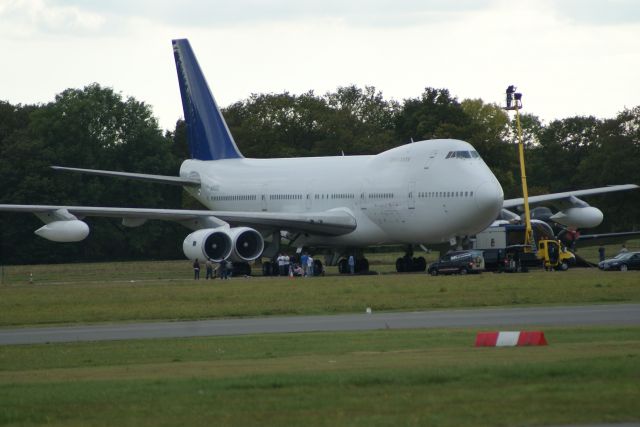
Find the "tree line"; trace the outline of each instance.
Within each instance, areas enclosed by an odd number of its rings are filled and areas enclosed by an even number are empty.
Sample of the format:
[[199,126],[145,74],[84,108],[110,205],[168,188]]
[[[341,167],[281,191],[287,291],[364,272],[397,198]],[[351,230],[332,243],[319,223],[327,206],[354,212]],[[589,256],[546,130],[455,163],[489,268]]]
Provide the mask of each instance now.
[[[57,95],[51,103],[36,105],[16,105],[0,101],[0,203],[147,207],[152,208],[203,208],[178,187],[52,171],[49,166],[56,165],[170,175],[176,175],[183,160],[189,158],[184,121],[178,120],[174,130],[163,132],[149,105],[130,97],[126,98],[110,88],[93,84],[81,89],[68,89]],[[508,198],[521,196],[514,122],[499,106],[476,99],[459,100],[446,89],[426,88],[420,96],[399,101],[388,100],[374,87],[346,86],[325,94],[304,93],[255,94],[222,110],[239,148],[246,157],[262,158],[375,154],[399,145],[432,138],[456,138],[471,142],[500,181]],[[608,119],[579,116],[543,123],[537,116],[527,113],[521,116],[527,152],[527,172],[531,195],[624,183],[640,183],[640,110],[639,106],[621,111],[616,117]],[[114,219],[90,218],[91,235],[82,243],[64,244],[50,242],[32,235],[43,223],[33,215],[2,213],[0,217],[0,264],[111,260],[116,259],[166,259],[182,257],[181,243],[188,231],[174,223],[151,221],[138,228],[127,229]],[[640,214],[640,193],[627,192],[588,199],[605,212],[605,221],[598,231],[616,231],[638,229]]]

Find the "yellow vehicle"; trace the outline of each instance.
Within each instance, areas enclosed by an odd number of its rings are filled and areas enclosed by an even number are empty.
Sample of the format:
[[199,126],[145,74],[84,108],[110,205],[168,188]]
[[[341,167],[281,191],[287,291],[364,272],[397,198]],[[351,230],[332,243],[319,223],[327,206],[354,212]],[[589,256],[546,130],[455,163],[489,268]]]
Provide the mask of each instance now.
[[[515,110],[516,114],[516,123],[518,140],[519,156],[521,175],[521,181],[523,193],[523,202],[525,223],[524,254],[532,255],[533,250],[536,248],[531,221],[528,198],[528,192],[525,168],[524,147],[521,128],[519,110],[522,106],[522,93],[516,93],[516,86],[510,85],[506,91],[506,96],[507,104],[505,110]],[[568,269],[570,264],[575,263],[575,256],[565,248],[559,240],[549,239],[540,239],[537,243],[537,251],[535,255],[538,259],[543,261],[543,265],[545,269],[550,270],[558,269],[564,271]],[[511,104],[514,99],[515,103]]]
[[575,263],[575,255],[569,251],[566,247],[563,246],[559,240],[539,240],[537,247],[537,256],[543,263],[544,268],[548,270],[557,270],[566,271],[569,267],[571,265]]

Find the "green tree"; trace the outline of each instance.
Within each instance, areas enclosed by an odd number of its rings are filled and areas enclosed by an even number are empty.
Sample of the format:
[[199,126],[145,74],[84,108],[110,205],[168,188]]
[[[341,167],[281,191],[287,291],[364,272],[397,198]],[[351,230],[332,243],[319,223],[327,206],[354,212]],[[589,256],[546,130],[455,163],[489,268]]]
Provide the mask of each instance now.
[[470,121],[462,133],[468,135],[467,141],[474,146],[499,180],[507,196],[517,196],[519,189],[519,175],[514,176],[513,171],[518,162],[517,147],[509,141],[509,117],[503,109],[495,104],[486,104],[480,99],[467,99],[461,102],[462,109]]
[[[640,169],[637,162],[640,157],[640,106],[631,109],[627,109],[620,113],[616,118],[605,120],[601,123],[597,138],[591,144],[589,152],[582,160],[576,171],[576,181],[587,187],[594,187],[618,184],[640,184]],[[640,194],[638,190],[619,193],[613,193],[588,200],[592,203],[602,209],[605,215],[605,221],[600,229],[604,231],[624,231],[640,229]]]
[[371,86],[367,86],[364,90],[353,85],[339,88],[334,92],[330,92],[325,95],[325,99],[333,114],[328,117],[329,121],[326,125],[329,131],[328,138],[338,141],[338,146],[348,154],[376,154],[396,146],[399,142],[396,137],[394,130],[395,125],[394,121],[398,110],[398,103],[385,101],[381,93]]
[[[3,141],[1,148],[0,178],[5,185],[1,197],[3,203],[105,206],[180,207],[180,190],[174,187],[132,182],[125,180],[54,172],[48,166],[58,165],[176,175],[179,165],[172,153],[172,142],[163,136],[148,106],[129,97],[125,100],[111,89],[94,84],[81,89],[69,89],[56,96],[55,101],[30,111],[27,126],[16,130]],[[175,256],[179,254],[178,244],[166,235],[175,236],[179,228],[175,225],[155,222],[136,229],[124,231],[114,220],[90,218],[91,236],[79,244],[59,244],[33,237],[32,231],[43,224],[34,217],[22,215],[20,222],[30,223],[29,227],[13,227],[2,225],[3,258],[25,262],[61,261],[73,259],[146,258]],[[15,165],[20,165],[20,170],[16,170]]]
[[594,141],[598,140],[601,121],[593,117],[572,117],[561,120],[555,120],[539,130],[538,138],[539,144],[531,148],[527,154],[527,174],[530,180],[552,192],[565,191],[584,187],[584,183],[577,179],[576,172],[581,161],[588,156]]
[[466,115],[457,99],[451,95],[447,89],[438,89],[427,87],[420,98],[406,99],[396,117],[396,133],[403,144],[413,140],[417,141],[426,139],[445,138],[453,138],[464,139],[469,137],[470,118]]

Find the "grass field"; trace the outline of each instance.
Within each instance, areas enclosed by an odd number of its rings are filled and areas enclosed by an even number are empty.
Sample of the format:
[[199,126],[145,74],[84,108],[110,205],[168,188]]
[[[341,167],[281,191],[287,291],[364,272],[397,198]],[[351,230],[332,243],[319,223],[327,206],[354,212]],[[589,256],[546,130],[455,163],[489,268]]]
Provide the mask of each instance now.
[[548,347],[508,348],[473,348],[475,330],[419,330],[296,334],[18,346],[3,347],[0,351],[0,425],[205,425],[280,426],[299,425],[320,426],[437,425],[442,426],[537,425],[640,421],[640,386],[640,328],[546,328]]
[[[501,274],[485,273],[480,275],[433,277],[423,274],[355,276],[332,276],[304,279],[275,278],[271,277],[235,278],[225,281],[168,280],[145,278],[146,273],[140,273],[141,264],[115,263],[110,265],[114,278],[106,272],[100,280],[60,282],[73,266],[49,266],[47,271],[52,282],[0,286],[0,326],[36,325],[170,319],[197,319],[226,317],[364,312],[368,306],[375,311],[417,310],[470,307],[627,302],[640,302],[640,272],[603,272],[591,269],[577,269],[566,272],[535,271],[525,274]],[[144,271],[152,270],[157,263],[146,263]],[[122,281],[122,275],[136,278]]]
[[[117,281],[172,280],[183,280],[192,278],[192,263],[187,260],[172,261],[100,263],[85,263],[50,265],[24,265],[0,267],[0,285],[28,284],[32,281],[37,284],[80,283],[87,284]],[[372,269],[381,274],[395,273],[395,260],[403,254],[395,252],[366,253]],[[580,249],[579,254],[589,261],[597,263],[598,259],[597,246]],[[605,246],[607,257],[615,256],[620,248],[619,244]],[[435,261],[439,255],[435,252],[429,253],[416,253],[415,256],[424,256],[428,263]],[[640,240],[633,240],[628,242],[627,247],[631,250],[640,251]],[[337,275],[337,267],[326,267],[327,275]],[[261,276],[261,266],[253,266],[253,274],[257,277]]]
[[[553,425],[640,421],[640,327],[565,328],[546,327],[549,346],[517,348],[473,348],[476,329],[387,330],[364,332],[283,334],[228,337],[0,346],[0,425],[100,426],[104,425],[159,426],[190,425],[287,426],[360,426],[433,425],[438,426]],[[0,327],[74,323],[359,312],[370,306],[375,311],[419,310],[469,307],[640,302],[640,272],[602,272],[592,269],[576,269],[565,273],[536,271],[525,274],[485,274],[470,276],[431,277],[424,274],[353,276],[328,275],[320,278],[298,279],[260,277],[196,282],[190,279],[189,261],[6,267],[0,293]],[[389,270],[396,254],[381,254],[371,264],[379,271]]]

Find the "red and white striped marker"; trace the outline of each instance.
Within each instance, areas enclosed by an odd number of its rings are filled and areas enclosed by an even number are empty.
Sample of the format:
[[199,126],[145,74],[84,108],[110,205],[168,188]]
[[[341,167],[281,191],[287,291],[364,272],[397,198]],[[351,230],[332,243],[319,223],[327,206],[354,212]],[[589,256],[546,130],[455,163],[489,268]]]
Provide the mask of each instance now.
[[501,331],[499,332],[482,332],[477,334],[475,346],[477,347],[486,346],[496,347],[509,346],[521,346],[544,345],[548,344],[542,331]]

